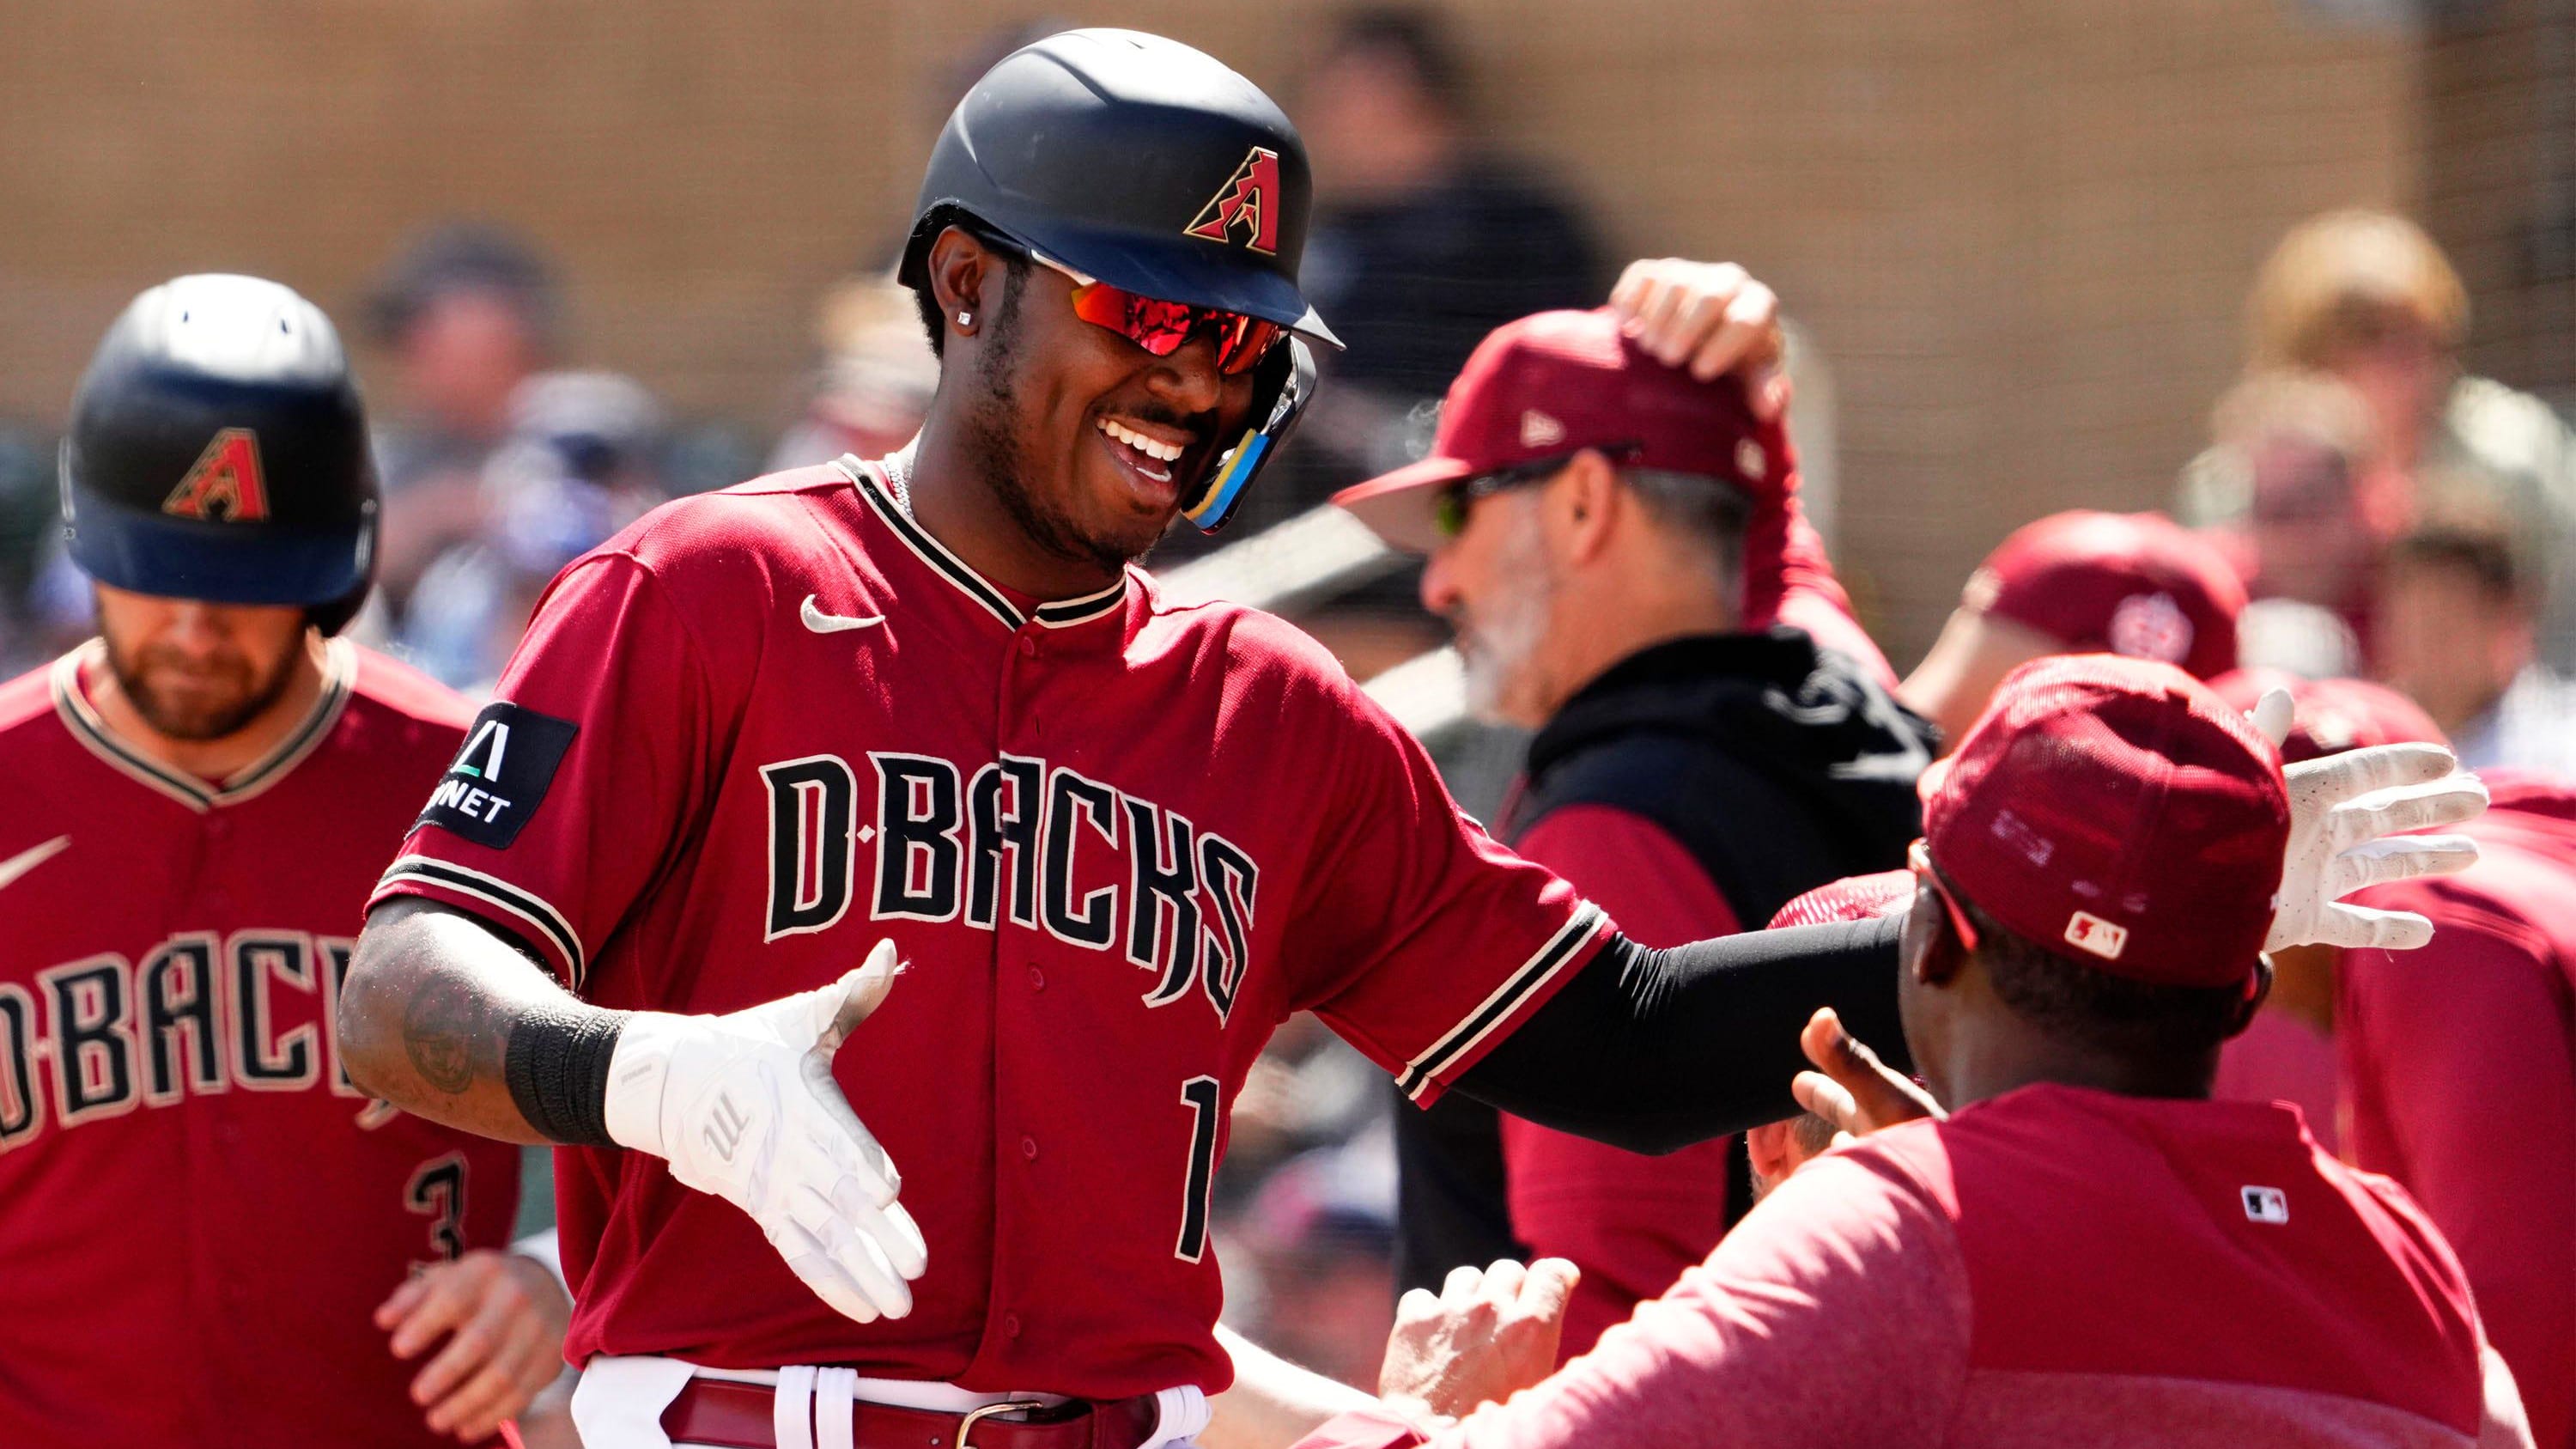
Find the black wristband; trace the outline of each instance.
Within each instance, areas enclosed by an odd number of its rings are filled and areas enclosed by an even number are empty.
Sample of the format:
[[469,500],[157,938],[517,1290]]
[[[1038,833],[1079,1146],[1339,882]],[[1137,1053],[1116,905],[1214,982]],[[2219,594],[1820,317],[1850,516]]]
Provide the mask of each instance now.
[[614,1049],[629,1013],[593,1009],[541,1006],[524,1010],[511,1025],[505,1049],[504,1073],[514,1104],[532,1127],[550,1140],[567,1145],[614,1147],[605,1127],[605,1095]]

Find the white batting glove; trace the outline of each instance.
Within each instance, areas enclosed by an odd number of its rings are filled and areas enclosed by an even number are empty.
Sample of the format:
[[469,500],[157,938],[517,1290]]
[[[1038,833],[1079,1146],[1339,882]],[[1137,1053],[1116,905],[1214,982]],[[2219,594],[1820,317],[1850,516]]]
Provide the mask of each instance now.
[[[2485,786],[2473,775],[2460,771],[2451,750],[2430,743],[2403,743],[2350,750],[2285,768],[2292,822],[2275,913],[2264,950],[2307,944],[2400,950],[2420,948],[2431,939],[2433,924],[2420,914],[2347,905],[2341,898],[2369,886],[2464,870],[2478,859],[2477,845],[2466,836],[2399,834],[2465,822],[2483,812],[2489,800]],[[2287,691],[2267,691],[2251,715],[2257,729],[2278,746],[2288,735],[2293,711]]]
[[855,1115],[832,1077],[832,1056],[884,997],[899,969],[892,942],[881,940],[862,965],[830,985],[722,1016],[638,1012],[625,1024],[612,1056],[604,1117],[609,1136],[620,1145],[665,1158],[676,1181],[735,1203],[755,1220],[791,1270],[836,1311],[858,1322],[903,1317],[913,1305],[907,1282],[925,1272],[927,1251],[920,1230],[897,1200],[901,1177],[886,1153]]

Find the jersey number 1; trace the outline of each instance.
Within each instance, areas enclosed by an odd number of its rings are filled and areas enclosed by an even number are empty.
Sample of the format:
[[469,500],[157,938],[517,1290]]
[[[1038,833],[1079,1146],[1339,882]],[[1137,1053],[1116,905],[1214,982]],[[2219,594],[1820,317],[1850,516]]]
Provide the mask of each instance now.
[[1204,1254],[1209,1230],[1216,1139],[1221,1111],[1218,1080],[1204,1074],[1183,1082],[1179,1100],[1193,1111],[1183,1219],[1175,1254],[1184,1261],[1198,1263]]

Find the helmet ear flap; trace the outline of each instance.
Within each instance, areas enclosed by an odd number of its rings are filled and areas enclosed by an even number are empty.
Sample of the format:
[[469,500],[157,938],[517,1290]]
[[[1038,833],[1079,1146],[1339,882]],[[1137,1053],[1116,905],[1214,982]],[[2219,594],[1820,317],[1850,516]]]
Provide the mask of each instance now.
[[1181,513],[1203,532],[1214,534],[1226,524],[1259,473],[1266,467],[1302,415],[1315,390],[1317,371],[1314,356],[1304,340],[1291,335],[1269,353],[1254,370],[1255,384],[1249,418],[1253,421],[1237,444],[1216,458],[1198,492],[1184,503]]
[[372,591],[373,584],[371,578],[343,597],[323,604],[307,606],[306,621],[326,638],[336,636],[351,623],[364,606]]

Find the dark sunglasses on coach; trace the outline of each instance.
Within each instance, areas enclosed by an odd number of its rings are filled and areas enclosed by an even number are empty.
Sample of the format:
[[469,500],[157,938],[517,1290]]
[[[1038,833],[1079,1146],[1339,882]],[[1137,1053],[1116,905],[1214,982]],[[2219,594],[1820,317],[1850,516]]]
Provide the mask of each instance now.
[[1582,451],[1599,451],[1614,462],[1630,462],[1642,452],[1643,443],[1632,441],[1591,445],[1526,461],[1464,478],[1442,488],[1434,501],[1434,526],[1443,539],[1455,539],[1463,533],[1471,504],[1483,498],[1542,481],[1559,472]]
[[1074,312],[1082,320],[1123,336],[1155,357],[1170,357],[1194,338],[1206,335],[1214,344],[1219,372],[1231,376],[1248,371],[1288,333],[1281,324],[1232,312],[1146,297],[1092,278],[1010,238],[979,231],[976,237],[990,247],[1023,256],[1068,278],[1074,284],[1071,297]]

